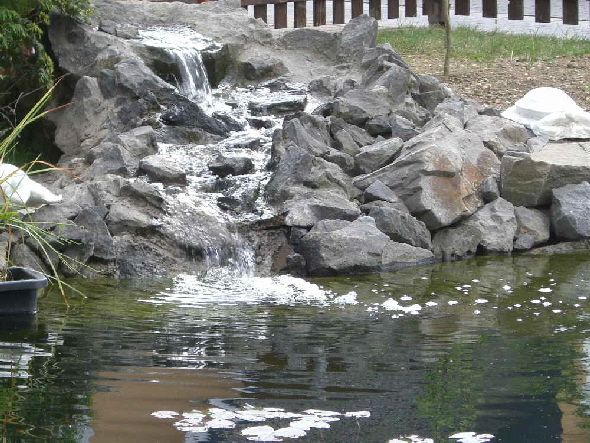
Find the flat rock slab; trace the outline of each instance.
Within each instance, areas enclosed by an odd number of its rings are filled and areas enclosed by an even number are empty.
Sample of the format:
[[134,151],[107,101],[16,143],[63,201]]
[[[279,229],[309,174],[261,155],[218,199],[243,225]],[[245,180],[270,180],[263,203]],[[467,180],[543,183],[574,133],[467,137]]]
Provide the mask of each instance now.
[[549,205],[551,201],[551,190],[570,184],[575,184],[590,180],[590,142],[553,142],[547,144],[541,151],[526,155],[514,156],[508,153],[502,158],[501,175],[501,193],[502,197],[517,206],[535,207]]

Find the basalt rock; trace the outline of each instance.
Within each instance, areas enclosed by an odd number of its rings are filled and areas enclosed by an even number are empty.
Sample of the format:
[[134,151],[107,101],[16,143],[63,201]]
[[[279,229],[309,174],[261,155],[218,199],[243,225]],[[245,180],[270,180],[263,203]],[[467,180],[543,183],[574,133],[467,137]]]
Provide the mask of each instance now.
[[551,201],[551,190],[570,184],[578,184],[585,181],[590,181],[590,142],[550,142],[540,151],[529,154],[511,152],[503,157],[501,171],[501,196],[517,206],[535,207],[549,205]]
[[357,177],[354,181],[355,186],[364,190],[377,179],[389,187],[401,198],[414,216],[425,223],[430,230],[439,229],[473,213],[483,204],[480,188],[481,182],[487,177],[497,175],[499,171],[499,162],[496,156],[484,146],[478,137],[462,129],[460,123],[451,117],[445,117],[439,125],[433,127],[405,143],[401,153],[394,162],[368,174]]
[[373,219],[369,217],[362,217],[352,223],[340,220],[319,222],[308,234],[301,239],[300,252],[306,260],[307,270],[311,275],[335,275],[368,273],[396,269],[407,266],[413,266],[432,262],[433,256],[430,251],[391,241],[388,236],[378,230]]
[[588,203],[590,200],[590,185],[587,181],[583,183],[567,185],[559,188],[553,189],[552,193],[551,214],[551,221],[554,228],[555,234],[559,239],[574,240],[590,237],[590,206]]

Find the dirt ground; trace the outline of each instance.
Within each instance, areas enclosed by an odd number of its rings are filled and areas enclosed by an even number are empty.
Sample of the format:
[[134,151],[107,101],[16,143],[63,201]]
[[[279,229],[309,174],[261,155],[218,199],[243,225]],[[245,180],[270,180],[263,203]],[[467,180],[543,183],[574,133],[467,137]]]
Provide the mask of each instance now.
[[580,106],[586,110],[590,109],[590,56],[580,57],[564,57],[531,63],[527,61],[517,60],[501,60],[489,64],[470,61],[464,61],[452,60],[450,67],[450,75],[448,79],[443,79],[443,57],[419,56],[408,55],[403,57],[418,74],[431,74],[448,84],[455,93],[474,99],[483,104],[503,110],[510,106],[527,92],[535,87],[548,86],[560,88],[567,92],[576,102]]

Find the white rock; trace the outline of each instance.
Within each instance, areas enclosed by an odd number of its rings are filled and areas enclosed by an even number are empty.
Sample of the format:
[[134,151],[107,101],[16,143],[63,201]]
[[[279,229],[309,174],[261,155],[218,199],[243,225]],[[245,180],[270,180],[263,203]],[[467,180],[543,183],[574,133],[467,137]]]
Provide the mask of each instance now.
[[555,112],[550,114],[531,126],[531,128],[536,135],[552,140],[571,139],[586,139],[590,138],[590,113],[580,110],[571,112]]
[[531,90],[511,107],[504,111],[501,116],[529,127],[537,136],[550,140],[573,139],[583,139],[590,138],[590,113],[585,112],[582,108],[578,106],[572,98],[559,88],[542,87]]

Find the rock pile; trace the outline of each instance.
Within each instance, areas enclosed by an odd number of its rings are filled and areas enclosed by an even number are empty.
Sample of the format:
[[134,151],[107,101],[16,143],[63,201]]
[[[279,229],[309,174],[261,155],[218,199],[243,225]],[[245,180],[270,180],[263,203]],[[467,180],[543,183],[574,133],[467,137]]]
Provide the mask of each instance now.
[[[288,80],[308,79],[308,93],[322,103],[311,112],[303,111],[308,102],[304,94],[291,92],[281,80],[267,86],[284,92],[281,101],[251,103],[251,126],[268,127],[267,115],[284,116],[283,126],[274,132],[268,170],[273,172],[264,190],[267,202],[276,208],[279,218],[255,223],[249,236],[257,242],[259,261],[276,271],[321,275],[376,272],[444,260],[456,260],[480,253],[508,254],[563,240],[572,241],[589,237],[590,141],[548,142],[535,136],[527,128],[454,93],[433,77],[416,75],[390,45],[375,45],[377,22],[367,16],[357,17],[337,33],[315,29],[285,30],[276,40],[264,25],[247,17],[236,1],[224,0],[202,4],[96,1],[100,19],[94,27],[81,25],[55,15],[48,33],[60,68],[72,75],[62,92],[73,104],[54,118],[56,146],[64,153],[59,165],[84,169],[76,179],[61,178],[52,185],[65,197],[63,203],[42,208],[34,216],[35,220],[48,223],[63,237],[77,242],[64,247],[66,253],[106,274],[118,276],[154,275],[193,270],[209,248],[231,247],[235,239],[229,228],[197,207],[171,207],[167,197],[187,185],[187,170],[158,152],[159,141],[205,144],[220,140],[240,126],[227,115],[208,115],[196,104],[180,96],[162,73],[169,62],[158,50],[136,43],[132,27],[176,23],[191,27],[223,44],[208,56],[209,76],[236,84],[254,84],[280,76]],[[248,158],[217,156],[207,167],[221,179],[253,172],[253,164]],[[227,199],[219,206],[238,211],[253,204]],[[26,242],[15,249],[21,260],[34,254]],[[255,150],[261,148],[259,139],[236,142]],[[217,14],[216,26],[211,25],[211,14]],[[300,60],[313,60],[311,69]]]

